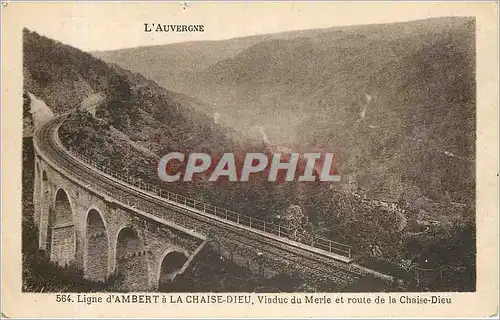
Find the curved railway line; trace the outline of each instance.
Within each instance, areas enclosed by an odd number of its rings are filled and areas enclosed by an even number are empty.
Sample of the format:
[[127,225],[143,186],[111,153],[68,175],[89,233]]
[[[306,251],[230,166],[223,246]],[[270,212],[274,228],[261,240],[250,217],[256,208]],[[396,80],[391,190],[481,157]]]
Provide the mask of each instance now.
[[[99,195],[112,199],[119,204],[134,203],[133,208],[138,210],[138,216],[143,211],[165,220],[172,220],[186,228],[199,231],[206,236],[214,229],[225,230],[223,237],[236,245],[243,244],[248,247],[256,247],[266,254],[282,256],[292,263],[308,268],[311,272],[319,277],[331,277],[344,284],[353,283],[371,271],[351,262],[347,263],[318,253],[303,246],[299,247],[271,237],[259,232],[232,224],[176,202],[158,197],[148,191],[142,190],[104,174],[80,160],[63,147],[58,138],[58,128],[66,118],[66,114],[54,119],[35,131],[34,138],[34,144],[37,151],[54,169],[75,182],[94,193],[98,190]],[[177,218],[169,216],[169,212],[175,212]],[[374,271],[373,274],[386,277]],[[143,219],[150,219],[146,215]],[[178,219],[179,215],[183,219]]]

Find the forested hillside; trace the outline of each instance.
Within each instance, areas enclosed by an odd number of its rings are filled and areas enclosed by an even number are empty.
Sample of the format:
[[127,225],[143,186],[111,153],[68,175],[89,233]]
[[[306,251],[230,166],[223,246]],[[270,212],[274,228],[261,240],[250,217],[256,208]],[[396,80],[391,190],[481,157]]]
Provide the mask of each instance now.
[[455,201],[464,202],[474,201],[475,115],[475,79],[474,20],[462,18],[444,18],[389,25],[349,27],[310,38],[266,41],[249,48],[232,59],[223,60],[192,78],[192,88],[199,98],[215,102],[219,113],[226,114],[240,126],[263,125],[270,139],[282,144],[323,146],[338,154],[339,171],[347,178],[354,180],[361,189],[372,197],[411,201],[422,195],[437,199],[449,196]]

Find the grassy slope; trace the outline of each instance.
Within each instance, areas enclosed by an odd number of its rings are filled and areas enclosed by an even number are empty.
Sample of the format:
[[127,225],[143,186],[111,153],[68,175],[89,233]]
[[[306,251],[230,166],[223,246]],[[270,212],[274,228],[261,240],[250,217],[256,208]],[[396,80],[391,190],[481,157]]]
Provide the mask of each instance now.
[[93,55],[105,61],[112,63],[116,62],[125,68],[143,75],[167,88],[177,91],[182,91],[190,85],[189,81],[186,81],[188,76],[195,73],[200,72],[217,62],[225,59],[232,58],[244,50],[262,41],[274,39],[291,39],[302,36],[310,36],[320,34],[327,31],[328,29],[294,31],[275,34],[260,35],[231,39],[220,41],[209,41],[187,42],[164,45],[141,47],[118,50],[92,52]]

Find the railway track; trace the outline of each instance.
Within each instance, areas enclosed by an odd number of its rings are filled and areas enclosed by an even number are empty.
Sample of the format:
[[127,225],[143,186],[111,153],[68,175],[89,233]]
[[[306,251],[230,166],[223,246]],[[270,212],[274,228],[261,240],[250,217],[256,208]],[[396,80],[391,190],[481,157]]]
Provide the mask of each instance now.
[[250,247],[256,247],[263,252],[272,255],[280,255],[293,263],[309,269],[313,272],[332,277],[345,284],[354,282],[366,274],[364,269],[357,268],[355,264],[351,264],[339,261],[305,249],[267,238],[260,233],[252,232],[246,228],[242,229],[219,220],[196,212],[196,210],[156,197],[149,192],[132,187],[108,177],[80,162],[60,145],[56,137],[58,128],[66,116],[62,116],[51,121],[35,132],[35,146],[41,154],[54,164],[54,169],[65,175],[70,175],[84,187],[98,190],[108,197],[115,199],[119,202],[126,200],[139,210],[153,214],[168,221],[168,214],[172,215],[172,210],[182,217],[182,224],[187,227],[191,226],[199,230],[224,230],[231,235],[231,241],[238,242]]

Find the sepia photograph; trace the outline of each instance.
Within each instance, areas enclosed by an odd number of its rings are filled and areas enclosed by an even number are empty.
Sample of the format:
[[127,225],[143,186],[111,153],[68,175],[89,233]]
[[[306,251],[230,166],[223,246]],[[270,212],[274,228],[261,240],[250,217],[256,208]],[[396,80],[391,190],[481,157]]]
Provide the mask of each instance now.
[[[408,14],[388,19],[365,13],[364,19],[319,19],[274,21],[266,16],[258,23],[243,14],[238,26],[181,17],[201,3],[171,3],[178,16],[165,13],[165,20],[138,14],[125,23],[120,14],[104,28],[101,12],[91,19],[91,7],[73,3],[74,22],[42,20],[22,25],[20,60],[22,119],[7,120],[22,123],[21,214],[16,223],[20,225],[21,293],[57,293],[58,299],[87,304],[101,302],[94,293],[114,293],[115,304],[139,298],[150,304],[161,296],[132,296],[125,293],[188,293],[168,303],[204,303],[279,304],[283,293],[306,294],[305,303],[329,303],[329,297],[309,296],[314,293],[406,293],[397,297],[397,304],[452,304],[452,298],[445,293],[475,293],[478,289],[478,184],[478,160],[477,53],[478,29],[475,15]],[[109,8],[132,10],[139,3],[113,4]],[[348,304],[367,303],[363,295],[350,295]],[[294,15],[304,16],[297,5]]]

